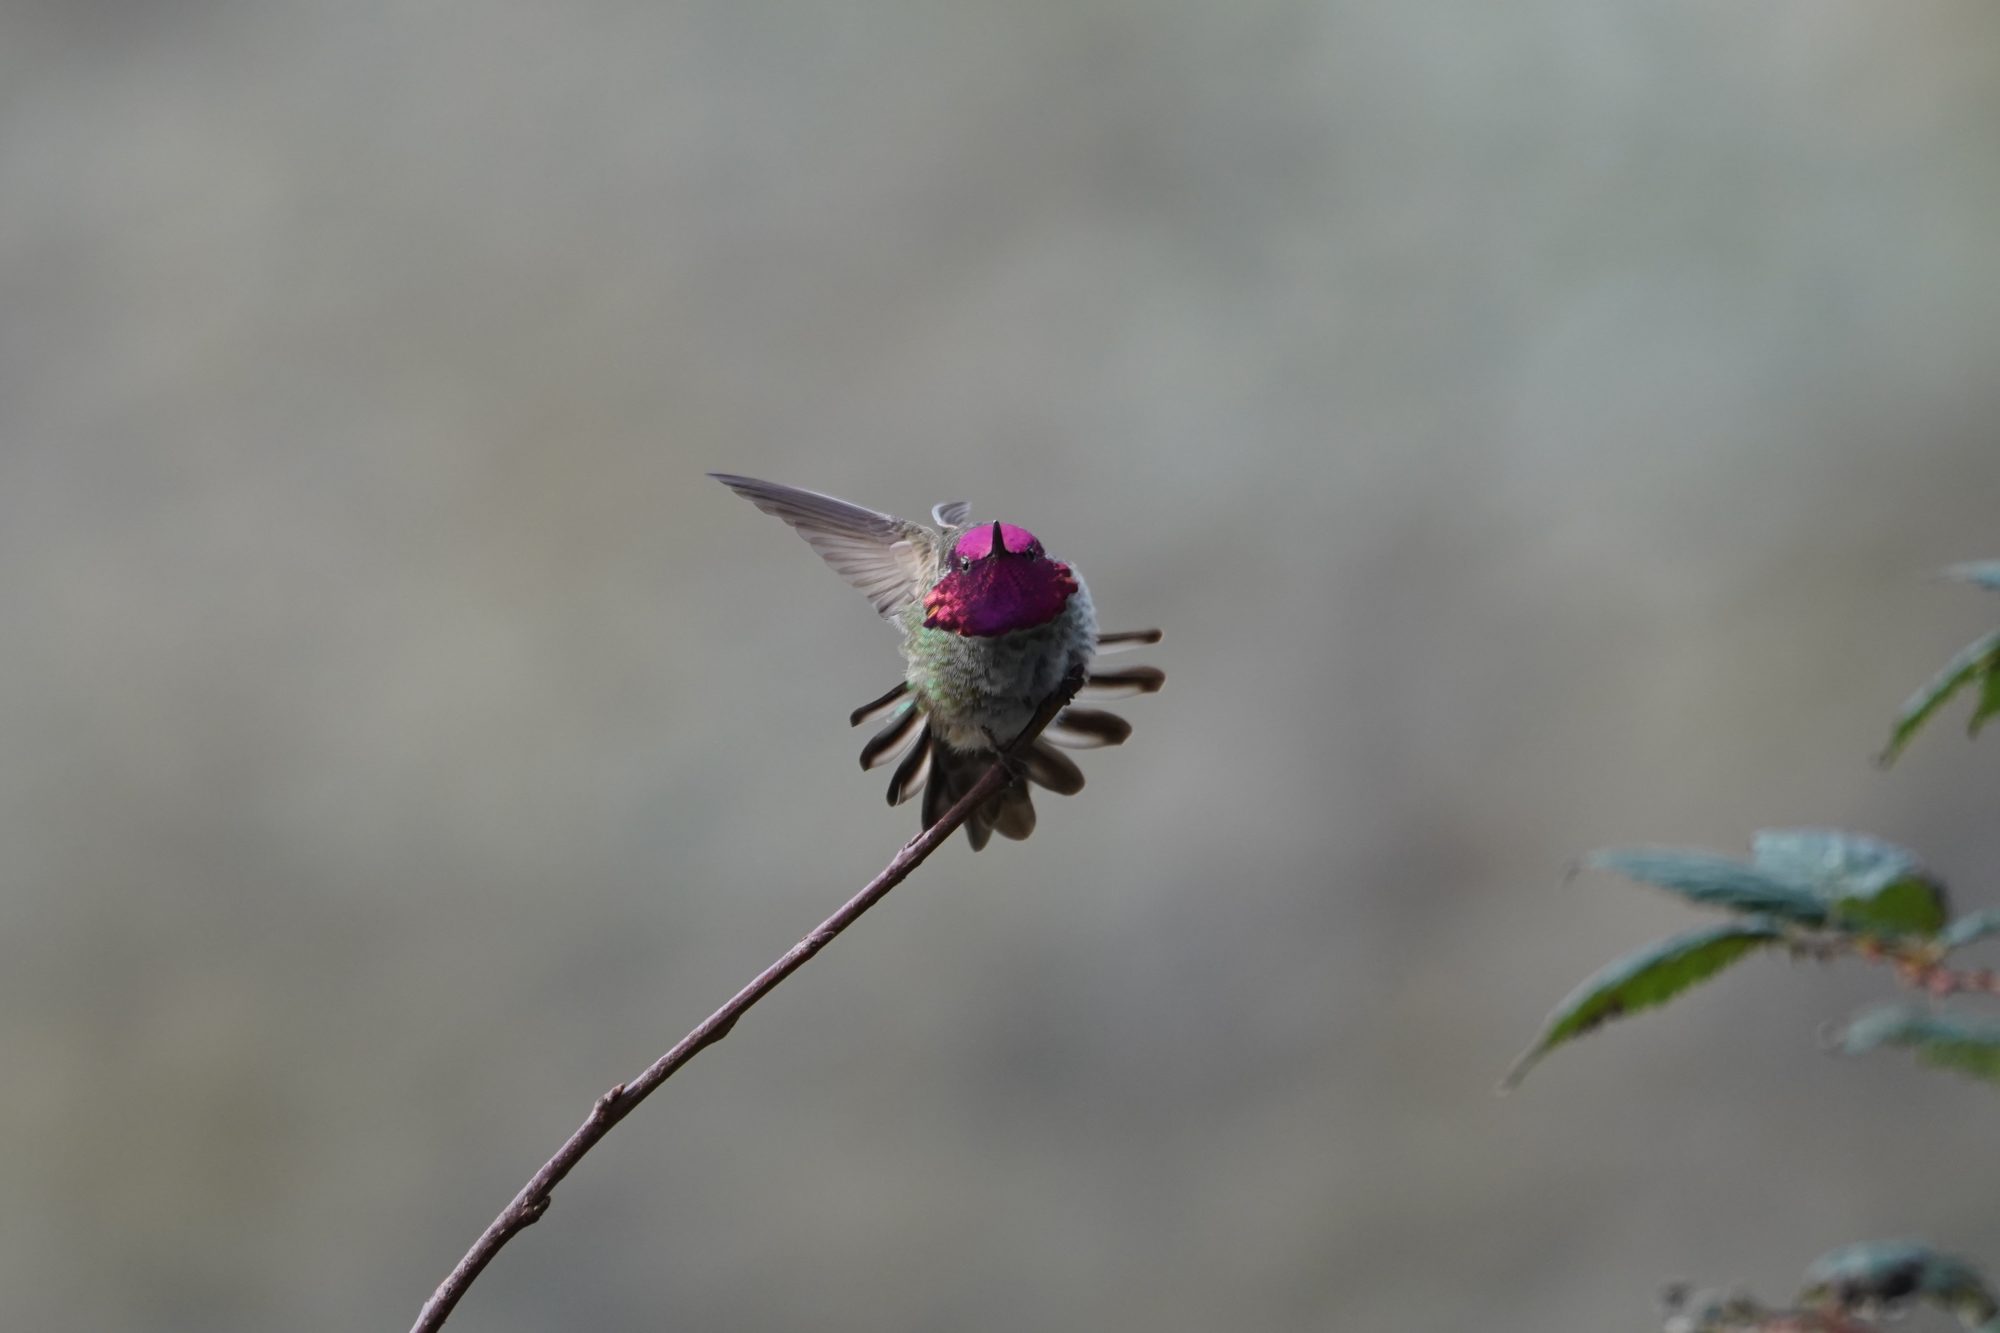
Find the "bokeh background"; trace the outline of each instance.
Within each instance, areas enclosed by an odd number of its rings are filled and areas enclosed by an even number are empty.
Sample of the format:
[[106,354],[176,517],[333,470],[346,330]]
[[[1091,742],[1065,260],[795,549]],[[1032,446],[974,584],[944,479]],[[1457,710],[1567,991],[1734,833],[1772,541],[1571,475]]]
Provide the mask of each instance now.
[[1898,702],[1997,610],[1927,572],[1999,551],[2000,11],[1986,3],[1260,3],[132,3],[19,0],[0,10],[0,1044],[0,1322],[11,1328],[234,1331],[401,1328],[467,1243],[609,1084],[642,1066],[876,870],[914,827],[856,767],[845,712],[895,679],[893,639],[795,537],[702,477],[717,467],[819,488],[911,516],[948,497],[1030,526],[1087,574],[1109,627],[1166,626],[1167,692],[1124,708],[1139,728],[1024,845],[948,850],[610,1138],[455,1316],[464,1330],[1644,1329],[1665,1279],[1743,1280],[1774,1296],[1834,1243],[1909,1232],[1997,1264],[1992,1092],[1885,1057],[1841,1063],[1816,1049],[1818,1026],[1891,989],[1883,976],[1757,961],[1671,1008],[1556,1055],[1511,1099],[1492,1085],[1554,1001],[1609,956],[1697,918],[1648,892],[1564,869],[1589,847],[1646,840],[1740,850],[1758,826],[1840,823],[1919,847],[1972,906],[2000,902],[1999,742],[1967,746],[1953,717],[1886,775],[1870,765]]

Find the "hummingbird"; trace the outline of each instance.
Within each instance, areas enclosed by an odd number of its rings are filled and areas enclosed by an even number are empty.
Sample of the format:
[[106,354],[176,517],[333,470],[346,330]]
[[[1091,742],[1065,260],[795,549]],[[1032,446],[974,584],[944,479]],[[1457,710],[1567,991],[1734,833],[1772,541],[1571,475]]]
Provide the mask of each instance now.
[[[922,826],[927,829],[969,791],[1072,671],[1083,673],[1086,691],[1101,695],[1149,694],[1161,689],[1165,674],[1153,666],[1097,671],[1099,654],[1161,641],[1159,629],[1100,634],[1090,593],[1073,567],[1050,557],[1032,532],[999,520],[972,521],[970,504],[957,500],[934,506],[931,526],[897,518],[820,493],[731,474],[709,474],[765,512],[787,522],[901,634],[905,678],[884,694],[852,711],[850,726],[887,717],[887,723],[860,751],[865,771],[902,756],[888,786],[888,803],[898,806],[922,791]],[[1055,746],[1080,749],[1123,744],[1131,724],[1108,711],[1067,706],[1022,754],[1008,784],[973,811],[964,824],[971,847],[980,851],[995,832],[1014,840],[1027,838],[1037,823],[1028,783],[1068,796],[1085,785],[1081,769]]]

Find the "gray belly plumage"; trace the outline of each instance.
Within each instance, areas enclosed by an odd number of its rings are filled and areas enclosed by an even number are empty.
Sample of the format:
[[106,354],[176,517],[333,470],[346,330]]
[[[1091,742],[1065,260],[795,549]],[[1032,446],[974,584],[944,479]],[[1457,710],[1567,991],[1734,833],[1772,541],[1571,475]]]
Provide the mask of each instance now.
[[1087,668],[1096,650],[1096,620],[1088,592],[1079,579],[1078,591],[1070,597],[1063,612],[1047,624],[988,638],[970,637],[913,625],[904,640],[908,682],[928,715],[934,737],[958,750],[986,750],[1013,737],[1028,724],[1040,704],[1073,668]]

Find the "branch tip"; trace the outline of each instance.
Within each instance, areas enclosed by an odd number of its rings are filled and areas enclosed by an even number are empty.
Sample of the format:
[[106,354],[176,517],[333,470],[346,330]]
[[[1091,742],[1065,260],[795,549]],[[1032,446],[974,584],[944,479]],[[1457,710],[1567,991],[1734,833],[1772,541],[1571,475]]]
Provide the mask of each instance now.
[[1011,780],[1014,757],[1033,743],[1084,685],[1086,673],[1080,668],[1069,673],[1058,688],[1044,700],[1027,726],[998,752],[988,770],[938,820],[900,848],[888,865],[853,897],[635,1078],[613,1086],[598,1098],[588,1119],[565,1142],[481,1235],[422,1307],[411,1333],[437,1333],[468,1288],[512,1236],[539,1219],[548,1210],[554,1188],[634,1106],[645,1099],[700,1050],[724,1038],[743,1015],[909,875],[965,822],[970,814]]

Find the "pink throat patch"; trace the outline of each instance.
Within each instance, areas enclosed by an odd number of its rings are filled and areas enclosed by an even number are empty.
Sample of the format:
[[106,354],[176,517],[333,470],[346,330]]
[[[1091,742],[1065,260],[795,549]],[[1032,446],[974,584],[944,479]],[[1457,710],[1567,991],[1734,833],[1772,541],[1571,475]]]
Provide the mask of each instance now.
[[[1079,585],[1067,565],[1047,559],[1009,556],[996,559],[977,559],[970,569],[950,572],[924,596],[925,626],[972,637],[994,637],[1048,623],[1060,615]],[[1003,536],[1012,551],[1012,534],[1003,526]]]

